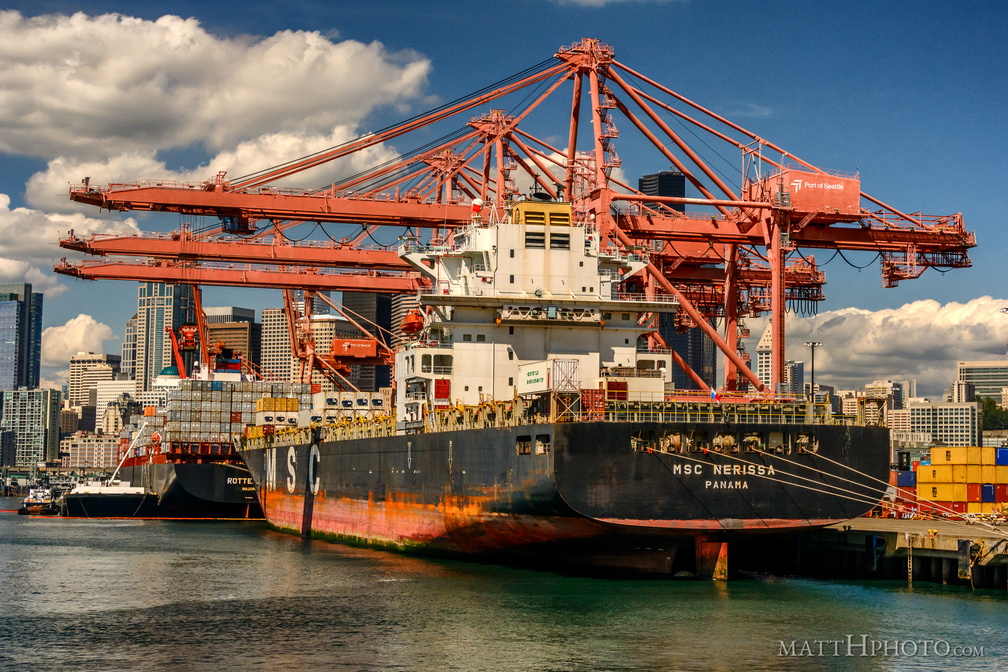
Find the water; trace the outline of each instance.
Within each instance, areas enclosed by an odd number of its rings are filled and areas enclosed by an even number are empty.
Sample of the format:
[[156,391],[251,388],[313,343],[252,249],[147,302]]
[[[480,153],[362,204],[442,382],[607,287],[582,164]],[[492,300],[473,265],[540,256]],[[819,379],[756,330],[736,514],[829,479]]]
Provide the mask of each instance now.
[[[701,581],[625,581],[579,578],[469,563],[435,561],[299,539],[269,531],[262,523],[206,523],[158,521],[94,521],[23,517],[0,512],[0,670],[380,670],[541,671],[636,670],[1002,670],[1008,666],[1008,598],[1005,592],[918,586],[912,593],[897,583],[851,583],[769,578],[720,583]],[[945,640],[949,646],[983,647],[982,657],[922,656],[923,641]],[[859,655],[863,635],[870,651],[874,640],[901,647],[903,655]],[[843,641],[819,652],[813,640]],[[0,509],[16,507],[16,500],[0,500]]]

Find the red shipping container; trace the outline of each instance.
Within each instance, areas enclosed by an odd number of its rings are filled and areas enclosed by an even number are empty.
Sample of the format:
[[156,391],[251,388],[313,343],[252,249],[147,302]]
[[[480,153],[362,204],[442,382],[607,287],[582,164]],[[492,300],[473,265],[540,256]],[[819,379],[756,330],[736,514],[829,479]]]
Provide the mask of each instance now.
[[910,502],[916,502],[916,488],[896,488],[896,500],[907,500]]
[[959,513],[967,513],[967,502],[950,502],[949,504],[952,511]]
[[920,466],[920,461],[918,460],[912,462],[912,471],[917,471],[919,466]]
[[982,488],[980,483],[967,483],[967,502],[982,502]]
[[898,472],[891,470],[889,476],[889,480],[888,485],[893,486],[897,486]]
[[995,484],[995,502],[1000,503],[1008,503],[1008,484]]
[[242,423],[242,413],[239,411],[234,411],[230,413],[231,422],[232,424],[237,423]]

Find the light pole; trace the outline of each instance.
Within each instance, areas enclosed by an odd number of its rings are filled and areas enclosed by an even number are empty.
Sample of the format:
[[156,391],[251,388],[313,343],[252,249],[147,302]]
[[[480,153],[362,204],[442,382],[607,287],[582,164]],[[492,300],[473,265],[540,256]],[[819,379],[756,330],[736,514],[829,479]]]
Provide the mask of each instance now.
[[813,403],[815,403],[815,348],[822,346],[822,342],[808,341],[803,344],[811,349],[811,376],[810,397]]

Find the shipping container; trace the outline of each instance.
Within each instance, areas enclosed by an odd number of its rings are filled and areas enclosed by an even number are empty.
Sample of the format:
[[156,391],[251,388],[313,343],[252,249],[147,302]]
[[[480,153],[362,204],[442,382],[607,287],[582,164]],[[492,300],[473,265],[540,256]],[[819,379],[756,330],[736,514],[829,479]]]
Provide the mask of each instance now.
[[971,501],[967,503],[967,513],[979,515],[982,513],[982,504],[979,502],[975,502]]
[[916,474],[912,471],[901,471],[895,472],[897,476],[896,485],[902,488],[911,488],[916,487]]
[[950,501],[954,499],[953,484],[949,483],[931,483],[926,486],[918,486],[918,496],[933,501]]
[[981,502],[981,484],[977,483],[968,483],[966,487],[966,502]]
[[1008,503],[1008,484],[1002,483],[995,484],[995,501],[1001,503]]
[[956,502],[964,502],[968,501],[967,494],[967,484],[963,483],[955,483],[951,485],[953,494],[952,500]]
[[917,473],[917,483],[951,483],[953,474],[952,465],[945,464],[937,465],[921,466]]
[[994,447],[985,446],[981,448],[981,459],[980,463],[984,465],[995,465],[995,459],[996,451]]
[[994,484],[988,483],[984,483],[981,487],[981,497],[980,501],[987,503],[994,503],[996,500],[996,493]]
[[993,482],[998,483],[1008,483],[1008,466],[995,466],[995,477]]
[[1008,467],[1008,448],[1004,447],[1000,447],[996,449],[995,462],[996,465]]
[[966,465],[966,483],[978,483],[984,481],[982,474],[981,466],[978,464]]
[[968,465],[964,464],[952,464],[952,482],[962,484],[969,482],[967,479],[967,475]]
[[960,513],[966,513],[967,505],[966,501],[953,501],[949,503],[949,507],[953,512]]
[[966,449],[966,464],[981,464],[981,447],[977,446],[968,446]]

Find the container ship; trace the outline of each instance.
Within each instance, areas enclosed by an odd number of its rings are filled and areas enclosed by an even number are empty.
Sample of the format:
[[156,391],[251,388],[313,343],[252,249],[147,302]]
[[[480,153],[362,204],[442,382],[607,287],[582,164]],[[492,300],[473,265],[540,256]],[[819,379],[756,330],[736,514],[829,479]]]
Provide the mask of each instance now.
[[316,398],[315,422],[302,413],[296,425],[269,422],[269,409],[260,408],[239,449],[252,474],[266,519],[273,528],[302,536],[402,551],[551,567],[666,575],[682,572],[717,577],[726,570],[728,543],[746,535],[810,529],[863,515],[877,505],[885,492],[889,467],[889,430],[830,414],[828,406],[794,399],[694,396],[672,389],[673,352],[648,345],[655,314],[676,312],[674,297],[626,295],[627,279],[647,266],[644,256],[600,245],[599,233],[588,223],[573,223],[570,204],[530,199],[516,203],[507,213],[484,220],[476,206],[471,223],[440,244],[421,244],[417,238],[400,238],[399,256],[431,280],[431,289],[419,293],[419,309],[402,322],[407,341],[395,350],[394,396],[387,409],[350,417],[329,400]]
[[246,380],[230,358],[218,361],[214,371],[201,378],[180,378],[175,370],[158,377],[157,385],[168,386],[166,408],[146,407],[142,415],[134,415],[120,438],[120,463],[112,478],[104,482],[80,483],[61,499],[61,515],[93,518],[116,517],[220,519],[263,518],[251,475],[234,448],[232,437],[241,435],[245,425],[252,422],[256,400],[264,396],[284,396],[296,404],[300,394],[309,403],[310,386]]

